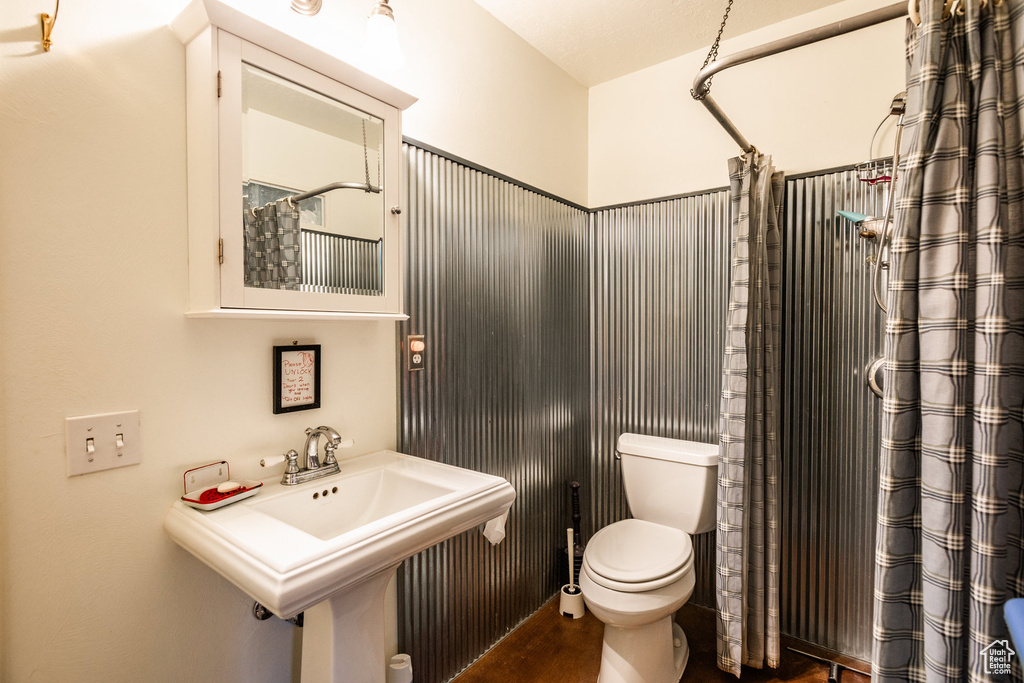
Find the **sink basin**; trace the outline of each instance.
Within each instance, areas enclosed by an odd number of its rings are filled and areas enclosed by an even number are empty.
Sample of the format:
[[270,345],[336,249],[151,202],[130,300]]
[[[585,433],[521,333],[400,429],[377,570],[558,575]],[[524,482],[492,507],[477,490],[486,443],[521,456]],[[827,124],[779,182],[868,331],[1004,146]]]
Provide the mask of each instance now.
[[164,527],[175,541],[277,615],[288,619],[336,592],[379,571],[395,567],[405,559],[433,545],[498,516],[509,509],[516,495],[510,484],[502,478],[390,451],[382,451],[342,461],[341,473],[294,486],[283,486],[279,482],[267,483],[259,495],[213,511],[199,511],[177,500],[165,518]]
[[[423,468],[418,471],[409,471],[408,462],[404,469],[396,463],[386,466],[343,476],[341,486],[332,478],[329,486],[315,485],[297,495],[279,495],[271,499],[264,497],[251,505],[252,509],[325,541],[359,530],[363,535],[390,525],[393,520],[380,521],[407,510],[426,504],[431,504],[441,498],[459,492],[462,481],[472,487],[476,477],[463,477],[461,472],[444,471],[450,479],[439,479]],[[450,480],[451,476],[458,476],[460,481]],[[339,488],[338,493],[331,493],[334,486]],[[320,493],[315,499],[310,493]]]

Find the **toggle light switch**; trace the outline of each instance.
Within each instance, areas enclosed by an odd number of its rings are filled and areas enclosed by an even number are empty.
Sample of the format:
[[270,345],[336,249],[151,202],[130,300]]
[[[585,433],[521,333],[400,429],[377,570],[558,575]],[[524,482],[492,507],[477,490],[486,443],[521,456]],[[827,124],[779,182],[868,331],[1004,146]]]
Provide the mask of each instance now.
[[70,418],[65,419],[66,445],[68,476],[73,476],[141,463],[139,414],[137,410],[119,413],[112,413]]

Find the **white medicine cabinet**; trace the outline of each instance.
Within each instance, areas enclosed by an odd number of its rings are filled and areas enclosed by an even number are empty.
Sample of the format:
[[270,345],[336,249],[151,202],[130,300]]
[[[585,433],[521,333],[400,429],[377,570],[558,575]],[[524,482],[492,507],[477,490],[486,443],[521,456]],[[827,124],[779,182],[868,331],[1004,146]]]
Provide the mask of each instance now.
[[189,317],[291,318],[295,319],[402,318],[400,197],[401,111],[415,102],[415,98],[306,43],[262,23],[217,0],[194,0],[171,25],[186,48],[186,76],[189,266]]

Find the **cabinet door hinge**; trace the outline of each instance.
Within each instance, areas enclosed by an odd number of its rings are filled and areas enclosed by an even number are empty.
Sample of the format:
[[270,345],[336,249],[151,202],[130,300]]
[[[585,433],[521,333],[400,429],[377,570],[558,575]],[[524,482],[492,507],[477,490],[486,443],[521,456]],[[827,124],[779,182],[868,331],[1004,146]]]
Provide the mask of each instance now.
[[217,75],[217,96],[219,99],[222,95],[222,72],[218,70]]
[[218,244],[218,255],[219,263],[222,264],[224,263],[224,243],[223,239],[219,239]]

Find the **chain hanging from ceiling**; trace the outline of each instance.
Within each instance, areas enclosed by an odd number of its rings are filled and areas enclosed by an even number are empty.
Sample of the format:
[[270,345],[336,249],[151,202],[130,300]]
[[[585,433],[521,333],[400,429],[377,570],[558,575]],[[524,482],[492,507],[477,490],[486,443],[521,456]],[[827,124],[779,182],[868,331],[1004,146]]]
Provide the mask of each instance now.
[[[728,0],[727,6],[718,32],[713,44],[700,70],[705,68],[712,62],[717,60],[720,43],[729,15],[731,8],[733,4],[733,0]],[[712,74],[702,86],[700,91],[690,90],[692,97],[697,100],[703,100],[710,92],[713,76]]]

